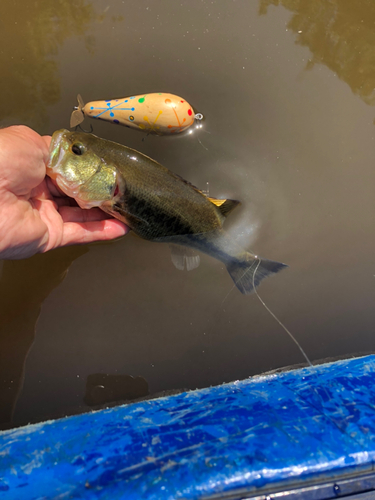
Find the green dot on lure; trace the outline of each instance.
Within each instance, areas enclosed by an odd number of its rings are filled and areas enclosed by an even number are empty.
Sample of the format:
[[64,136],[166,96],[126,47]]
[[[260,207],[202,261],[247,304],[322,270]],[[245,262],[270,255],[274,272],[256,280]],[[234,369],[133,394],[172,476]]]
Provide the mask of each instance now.
[[77,95],[78,105],[72,113],[70,121],[70,127],[73,128],[82,123],[86,116],[122,125],[148,133],[159,135],[172,135],[187,131],[195,124],[199,127],[203,127],[200,123],[203,118],[202,113],[196,113],[191,105],[184,99],[176,95],[168,93],[152,93],[110,100],[94,101],[84,104],[82,97]]

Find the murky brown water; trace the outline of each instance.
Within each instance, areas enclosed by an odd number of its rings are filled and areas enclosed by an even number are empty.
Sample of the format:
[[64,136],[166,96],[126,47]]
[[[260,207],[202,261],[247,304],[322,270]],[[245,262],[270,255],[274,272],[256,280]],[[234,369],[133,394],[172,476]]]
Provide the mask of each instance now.
[[[231,1],[166,0],[162,2],[109,0],[82,1],[12,0],[0,3],[0,126],[23,122],[44,135],[67,125],[78,92],[87,101],[158,91],[180,94],[206,116],[205,132],[189,136],[169,138],[143,137],[142,133],[105,123],[92,122],[97,135],[126,144],[154,158],[203,189],[209,183],[210,195],[238,199],[244,203],[228,218],[226,227],[240,243],[264,257],[288,263],[290,268],[261,285],[259,294],[294,334],[312,360],[375,350],[375,315],[374,214],[375,4],[367,0],[281,0]],[[19,262],[3,262],[0,283],[0,426],[5,427],[78,411],[116,400],[127,400],[166,390],[203,387],[242,378],[274,368],[304,362],[300,352],[254,296],[244,296],[232,289],[232,281],[221,263],[202,254],[200,267],[189,273],[174,269],[167,245],[149,243],[130,235],[116,242],[60,250]]]

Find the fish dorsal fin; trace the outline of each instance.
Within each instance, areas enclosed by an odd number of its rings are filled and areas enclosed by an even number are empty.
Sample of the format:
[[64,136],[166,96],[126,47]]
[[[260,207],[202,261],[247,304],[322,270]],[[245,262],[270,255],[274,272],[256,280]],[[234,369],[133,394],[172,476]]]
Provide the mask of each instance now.
[[208,197],[209,201],[215,205],[223,216],[226,217],[236,206],[240,204],[240,202],[236,200],[227,199],[223,200],[216,199],[214,198]]
[[186,184],[204,196],[212,203],[217,207],[222,216],[227,217],[230,212],[241,202],[237,200],[225,199],[218,199],[205,195],[201,190],[191,183],[182,177],[177,174],[173,174],[181,180]]
[[212,203],[218,207],[219,207],[224,204],[227,200],[223,199],[217,199],[207,196],[207,197]]
[[173,173],[174,176],[178,178],[182,181],[187,185],[194,189],[196,191],[205,196],[203,192],[197,187],[190,182],[185,179],[179,175],[175,173]]

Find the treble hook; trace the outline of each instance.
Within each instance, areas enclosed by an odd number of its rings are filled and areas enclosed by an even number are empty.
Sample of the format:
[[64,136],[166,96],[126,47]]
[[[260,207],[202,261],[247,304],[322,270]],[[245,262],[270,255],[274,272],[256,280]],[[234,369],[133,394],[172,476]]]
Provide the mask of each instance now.
[[90,124],[90,129],[89,131],[82,128],[80,124],[75,127],[75,131],[77,131],[77,129],[79,129],[83,132],[86,133],[93,133],[93,127],[91,123]]

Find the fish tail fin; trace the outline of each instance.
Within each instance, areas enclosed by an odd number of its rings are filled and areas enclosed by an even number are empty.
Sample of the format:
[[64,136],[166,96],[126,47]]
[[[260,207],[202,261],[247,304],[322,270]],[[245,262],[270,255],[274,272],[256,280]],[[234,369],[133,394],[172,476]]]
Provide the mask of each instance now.
[[282,263],[265,259],[262,259],[247,252],[242,257],[234,259],[227,265],[227,269],[236,286],[242,294],[251,294],[263,279],[276,273],[289,266]]

